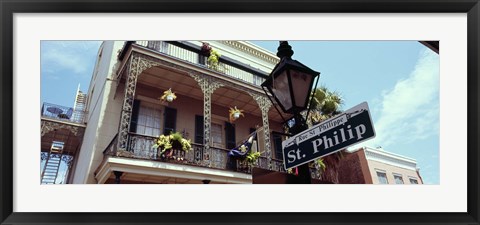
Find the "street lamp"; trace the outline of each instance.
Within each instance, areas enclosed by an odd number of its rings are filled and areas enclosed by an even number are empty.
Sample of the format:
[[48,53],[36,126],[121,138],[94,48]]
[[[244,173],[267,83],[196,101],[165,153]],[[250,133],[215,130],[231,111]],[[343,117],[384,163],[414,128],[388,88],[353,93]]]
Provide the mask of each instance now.
[[[294,52],[287,41],[280,41],[280,44],[278,48],[277,56],[280,57],[280,62],[275,66],[270,75],[261,85],[267,96],[271,95],[278,104],[284,113],[293,114],[294,122],[295,123],[289,130],[291,134],[295,135],[307,129],[308,127],[303,117],[300,113],[308,107],[308,102],[310,94],[312,90],[313,83],[315,79],[320,73],[311,69],[299,62],[291,58]],[[311,183],[310,178],[310,172],[307,163],[298,167],[299,171],[299,176],[303,177],[304,183]],[[272,102],[274,101],[269,97]]]

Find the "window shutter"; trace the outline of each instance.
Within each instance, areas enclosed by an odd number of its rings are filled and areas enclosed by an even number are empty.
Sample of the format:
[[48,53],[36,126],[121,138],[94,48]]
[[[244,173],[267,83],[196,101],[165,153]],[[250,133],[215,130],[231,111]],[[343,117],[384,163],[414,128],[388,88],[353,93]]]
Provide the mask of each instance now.
[[176,118],[177,110],[173,108],[167,107],[165,107],[164,118],[164,134],[170,134],[171,132],[175,132],[176,128]]
[[203,143],[204,137],[204,117],[200,115],[196,115],[195,118],[195,137],[194,142],[200,144],[205,144]]
[[274,143],[275,151],[275,158],[278,159],[283,159],[282,150],[282,139],[281,135],[276,134],[272,134],[273,137],[272,138]]
[[129,132],[136,133],[137,127],[138,117],[140,106],[140,100],[134,99],[132,113],[131,117],[130,126]]
[[225,126],[226,136],[225,134],[226,140],[226,148],[228,149],[232,149],[236,147],[235,134],[235,126],[232,124],[228,122],[225,122]]

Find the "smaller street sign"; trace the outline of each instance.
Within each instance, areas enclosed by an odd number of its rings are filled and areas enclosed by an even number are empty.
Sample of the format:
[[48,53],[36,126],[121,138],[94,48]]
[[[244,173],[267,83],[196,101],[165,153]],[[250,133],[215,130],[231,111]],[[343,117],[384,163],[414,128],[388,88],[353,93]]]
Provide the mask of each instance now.
[[364,102],[335,117],[331,118],[304,131],[282,142],[283,156],[285,169],[287,169],[307,163],[321,157],[331,154],[358,143],[371,139],[375,137],[375,133],[367,102]]

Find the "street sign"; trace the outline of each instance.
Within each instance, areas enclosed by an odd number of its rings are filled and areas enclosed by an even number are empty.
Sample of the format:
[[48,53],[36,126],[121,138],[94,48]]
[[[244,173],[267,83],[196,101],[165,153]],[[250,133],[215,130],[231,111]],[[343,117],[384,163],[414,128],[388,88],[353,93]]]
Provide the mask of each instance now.
[[365,101],[335,117],[331,118],[304,131],[282,142],[283,156],[285,169],[287,169],[307,163],[316,159],[336,152],[353,145],[376,137],[368,106]]

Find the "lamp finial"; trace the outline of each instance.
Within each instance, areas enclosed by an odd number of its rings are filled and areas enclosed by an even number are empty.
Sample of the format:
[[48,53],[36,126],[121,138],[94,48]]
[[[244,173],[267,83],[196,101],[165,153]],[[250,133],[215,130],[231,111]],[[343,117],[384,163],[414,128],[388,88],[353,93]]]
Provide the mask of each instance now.
[[281,58],[282,58],[286,57],[291,58],[291,57],[294,53],[291,46],[288,43],[288,41],[280,41],[280,44],[278,48],[277,49],[277,56]]

